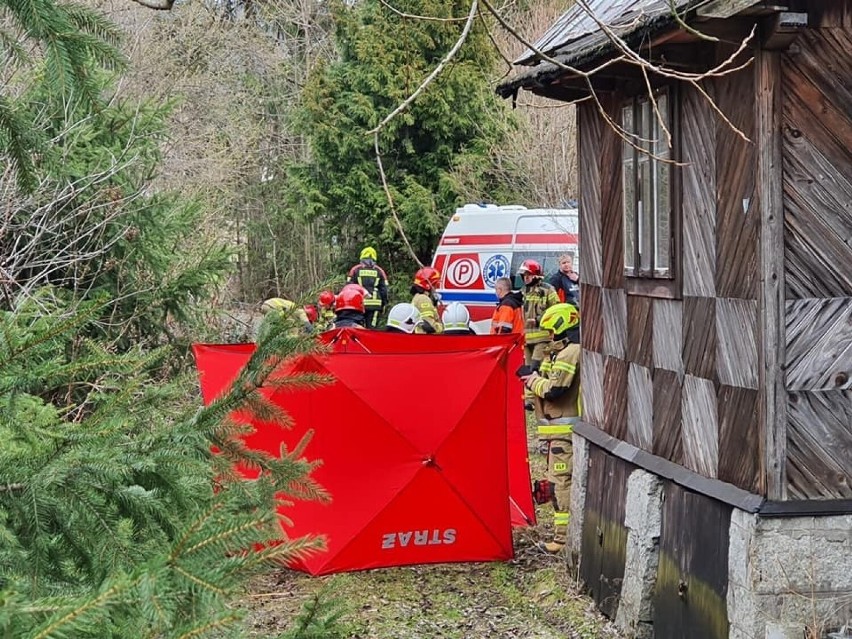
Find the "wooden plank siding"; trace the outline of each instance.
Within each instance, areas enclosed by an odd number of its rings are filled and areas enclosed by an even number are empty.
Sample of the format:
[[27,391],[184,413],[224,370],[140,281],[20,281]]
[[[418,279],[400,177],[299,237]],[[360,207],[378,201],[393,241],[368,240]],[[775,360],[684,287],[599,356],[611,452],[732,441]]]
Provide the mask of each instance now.
[[630,362],[628,372],[627,442],[639,448],[650,452],[652,448],[653,436],[653,383],[650,369]]
[[710,498],[684,489],[671,482],[665,482],[660,541],[660,557],[654,594],[654,636],[668,638],[711,639],[727,639],[729,631],[727,609],[729,532],[732,507]]
[[787,447],[788,453],[787,472],[789,497],[793,499],[836,498],[852,498],[852,395],[852,391],[846,390],[815,392],[793,392],[789,393],[788,412],[789,426]]
[[682,393],[683,375],[659,368],[653,371],[653,430],[652,453],[675,463],[683,465],[682,410]]
[[716,354],[718,377],[720,383],[731,386],[754,389],[758,389],[757,324],[757,302],[752,300],[730,299],[718,298],[716,302],[716,329],[717,341]]
[[[686,86],[682,92],[682,128],[682,161],[685,165],[682,170],[683,208],[683,295],[697,297],[715,297],[716,247],[716,146],[715,125],[716,117],[709,102],[693,88]],[[702,87],[712,96],[714,84],[706,84]]]
[[[580,253],[580,271],[583,283],[598,287],[602,286],[602,257],[600,205],[601,183],[599,162],[591,159],[597,158],[603,124],[595,106],[588,101],[577,105],[577,114],[579,138],[578,147],[578,157],[583,158],[578,164],[579,212],[579,232],[582,239],[582,249]],[[588,303],[585,293],[581,293],[584,306]]]
[[610,617],[614,617],[620,596],[625,567],[627,531],[624,525],[627,491],[627,479],[635,467],[591,444],[589,451],[587,493],[581,537],[581,553],[580,574],[599,608]]
[[[775,499],[844,497],[852,477],[837,455],[849,451],[852,380],[852,173],[852,40],[846,12],[807,3],[813,19],[788,51],[757,51],[753,65],[701,84],[738,131],[722,120],[694,87],[678,86],[674,125],[679,132],[679,193],[672,200],[680,231],[680,290],[662,298],[624,278],[621,140],[603,120],[594,103],[578,104],[582,297],[584,358],[589,358],[585,419],[610,435],[701,474]],[[600,95],[604,109],[613,117],[629,94],[617,88]],[[730,44],[717,44],[717,60],[730,56]]]
[[798,36],[795,46],[785,52],[781,64],[782,81],[781,144],[783,163],[784,248],[785,252],[784,369],[786,392],[786,461],[787,497],[793,499],[852,498],[852,365],[852,166],[852,65],[848,54],[852,49],[852,30],[848,24],[849,2],[813,6],[812,24],[822,27],[808,29]]
[[683,335],[682,302],[673,300],[655,299],[653,303],[652,337],[653,367],[679,373],[683,373]]
[[684,466],[706,477],[716,478],[718,466],[719,434],[718,425],[716,388],[713,381],[686,374],[684,381],[682,400],[682,429]]
[[[757,267],[759,220],[755,189],[754,148],[751,142],[745,140],[726,123],[716,119],[716,182],[717,188],[716,263],[715,276],[717,297],[757,299],[758,284]],[[754,134],[753,68],[749,68],[716,81],[716,103],[735,127],[751,140]]]
[[581,323],[582,342],[585,349],[599,353],[603,352],[603,321],[601,291],[600,287],[589,285],[582,283],[581,288],[581,298],[582,302]]

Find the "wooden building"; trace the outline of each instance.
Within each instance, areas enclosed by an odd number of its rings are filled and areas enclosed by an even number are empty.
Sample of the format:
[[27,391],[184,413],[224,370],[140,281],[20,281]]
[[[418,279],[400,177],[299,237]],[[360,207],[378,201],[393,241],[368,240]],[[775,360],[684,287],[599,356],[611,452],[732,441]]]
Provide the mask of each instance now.
[[572,507],[573,545],[580,558],[580,573],[601,608],[636,636],[691,637],[814,637],[852,618],[852,0],[674,0],[579,0],[516,64],[528,66],[497,89],[507,99],[525,90],[561,101],[578,101],[583,420],[574,433],[577,464]]

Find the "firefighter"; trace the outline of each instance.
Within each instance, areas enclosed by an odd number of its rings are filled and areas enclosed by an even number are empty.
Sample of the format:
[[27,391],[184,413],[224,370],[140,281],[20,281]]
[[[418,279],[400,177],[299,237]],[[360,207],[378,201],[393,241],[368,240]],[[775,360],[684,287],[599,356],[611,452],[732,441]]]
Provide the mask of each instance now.
[[421,318],[415,332],[428,334],[439,333],[443,332],[443,326],[438,313],[438,308],[439,297],[436,291],[440,281],[440,272],[431,267],[422,267],[415,274],[411,291],[412,296],[411,304],[419,311]]
[[322,332],[334,328],[335,314],[334,308],[335,306],[335,294],[330,290],[322,290],[318,296],[317,305],[318,316],[316,324],[316,332]]
[[311,332],[311,324],[303,308],[297,307],[295,303],[287,299],[275,297],[265,300],[261,306],[261,311],[264,316],[262,321],[257,330],[256,341],[261,342],[268,338],[275,329],[286,327],[289,335],[296,336]]
[[498,299],[497,306],[492,317],[490,334],[524,333],[523,296],[519,291],[512,291],[510,278],[503,277],[498,279],[495,283],[495,294]]
[[365,301],[365,318],[366,328],[377,329],[379,317],[384,307],[388,302],[388,284],[387,277],[383,269],[376,264],[377,254],[375,248],[368,246],[361,251],[359,263],[352,267],[348,274],[348,283],[357,284],[364,288],[366,292]]
[[388,315],[386,326],[387,332],[398,332],[410,334],[414,332],[416,327],[421,321],[420,313],[415,306],[409,303],[400,303],[392,307]]
[[356,284],[346,284],[335,298],[335,315],[334,328],[344,328],[348,327],[359,328],[365,328],[365,299],[367,294],[364,288]]
[[462,304],[458,302],[452,302],[445,307],[441,316],[443,326],[445,335],[472,335],[476,333],[470,328],[470,317],[468,309]]
[[[524,302],[523,313],[525,325],[525,365],[533,370],[537,370],[543,358],[543,350],[549,339],[548,333],[540,327],[540,322],[545,311],[550,307],[561,302],[554,287],[543,280],[543,271],[541,266],[536,260],[528,259],[523,262],[518,271],[518,275],[522,278],[524,285],[522,293]],[[525,393],[525,406],[528,410],[532,410],[532,398],[529,393]]]
[[580,357],[581,351],[579,343],[580,319],[578,308],[569,303],[560,303],[549,308],[544,312],[540,326],[547,333],[550,340],[544,351],[544,358],[538,371],[522,378],[526,387],[534,394],[539,440],[547,442],[548,479],[553,486],[554,528],[553,540],[543,545],[546,551],[552,553],[560,552],[566,543],[569,518],[570,490],[572,474],[572,440],[573,426],[580,416]]

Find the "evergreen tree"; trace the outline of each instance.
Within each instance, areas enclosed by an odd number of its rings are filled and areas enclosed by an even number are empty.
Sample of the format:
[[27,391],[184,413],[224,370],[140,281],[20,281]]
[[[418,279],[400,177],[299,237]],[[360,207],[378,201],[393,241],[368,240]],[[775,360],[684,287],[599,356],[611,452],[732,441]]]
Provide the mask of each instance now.
[[[92,105],[100,103],[99,87],[94,69],[116,69],[126,62],[117,49],[120,39],[119,30],[100,14],[79,4],[66,3],[62,4],[49,0],[0,0],[0,13],[5,19],[0,26],[0,50],[8,61],[0,71],[6,74],[0,94],[0,157],[4,156],[16,170],[16,176],[21,187],[29,190],[36,185],[35,169],[31,154],[43,150],[46,139],[33,124],[31,111],[17,97],[34,78],[45,88],[47,101],[40,106],[60,113],[69,101],[76,100]],[[22,73],[23,81],[14,75],[21,67],[38,67],[39,74]]]
[[[161,353],[113,355],[90,340],[69,359],[68,342],[101,312],[103,301],[89,302],[73,313],[58,305],[48,288],[13,312],[0,312],[0,637],[57,638],[197,637],[235,635],[239,614],[225,605],[247,577],[270,564],[324,547],[322,538],[300,538],[268,543],[280,537],[276,494],[299,499],[325,499],[325,493],[308,476],[314,464],[302,458],[306,439],[292,451],[282,450],[280,458],[246,448],[241,440],[252,428],[233,416],[235,410],[287,428],[293,425],[262,394],[262,387],[309,386],[324,381],[310,375],[283,378],[272,375],[285,354],[316,349],[315,342],[280,331],[260,346],[229,392],[201,411],[175,418],[185,410],[186,383],[158,383],[147,372]],[[298,624],[307,630],[296,636],[321,636],[316,630],[329,627],[336,620],[313,605]],[[256,480],[246,482],[233,468],[238,463],[259,472]]]
[[[351,259],[356,247],[365,244],[380,245],[383,265],[408,270],[413,266],[392,221],[376,162],[373,137],[366,134],[415,90],[454,45],[461,32],[462,21],[436,21],[404,18],[377,0],[365,0],[357,3],[335,3],[339,60],[320,66],[304,88],[297,121],[310,143],[311,161],[290,167],[290,195],[293,208],[320,217],[347,261]],[[477,181],[484,196],[493,201],[507,196],[512,187],[491,181],[489,149],[499,143],[505,130],[505,118],[487,80],[495,61],[493,49],[484,27],[477,23],[459,53],[433,84],[380,134],[380,144],[383,163],[395,204],[407,235],[421,261],[430,262],[437,238],[453,210],[460,203],[453,168],[460,166]],[[464,19],[470,6],[466,2],[442,0],[404,0],[393,4],[399,11],[413,15]]]

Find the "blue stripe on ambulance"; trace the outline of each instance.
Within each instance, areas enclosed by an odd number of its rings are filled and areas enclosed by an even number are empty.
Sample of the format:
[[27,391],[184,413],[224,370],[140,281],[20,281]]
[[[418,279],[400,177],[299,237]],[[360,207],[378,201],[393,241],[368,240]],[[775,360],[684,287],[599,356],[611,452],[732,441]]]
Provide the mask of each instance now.
[[448,291],[440,290],[441,300],[445,302],[456,302],[482,304],[496,304],[497,300],[496,296],[493,290],[487,292],[459,291]]

